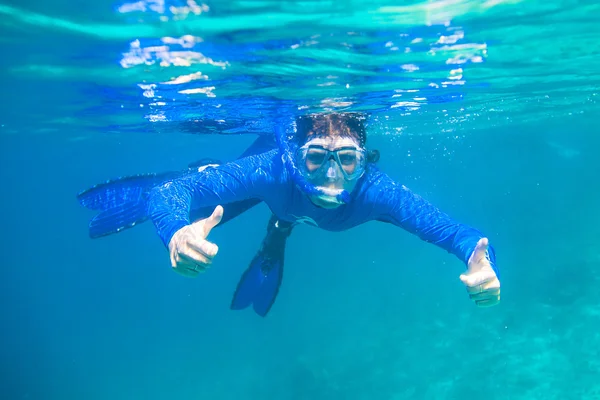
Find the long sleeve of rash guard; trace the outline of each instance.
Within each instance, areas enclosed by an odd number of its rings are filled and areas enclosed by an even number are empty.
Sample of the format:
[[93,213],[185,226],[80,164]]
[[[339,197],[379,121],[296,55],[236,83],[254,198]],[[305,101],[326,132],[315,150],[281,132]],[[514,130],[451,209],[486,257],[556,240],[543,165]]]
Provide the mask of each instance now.
[[[456,256],[467,264],[470,257],[479,239],[485,236],[479,230],[456,221],[420,196],[412,192],[406,187],[395,182],[385,174],[380,173],[373,182],[370,192],[371,201],[374,201],[377,212],[376,219],[396,225],[417,236],[424,241],[434,244]],[[495,252],[491,244],[488,249],[488,254],[491,265],[498,276],[499,273],[496,266]]]
[[248,157],[212,168],[208,168],[201,172],[168,182],[152,190],[149,197],[148,208],[148,214],[151,218],[162,241],[167,246],[176,231],[190,224],[190,211],[201,207],[214,206],[252,198],[262,199],[269,191],[266,187],[282,174],[277,171],[271,171],[277,167],[273,161],[276,155],[276,150]]

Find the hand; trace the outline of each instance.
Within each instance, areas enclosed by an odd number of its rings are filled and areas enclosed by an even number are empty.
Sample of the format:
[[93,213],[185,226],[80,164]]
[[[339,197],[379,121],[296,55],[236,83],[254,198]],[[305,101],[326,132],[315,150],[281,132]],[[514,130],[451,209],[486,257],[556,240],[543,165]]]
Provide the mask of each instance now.
[[206,238],[212,229],[219,224],[223,216],[223,207],[219,205],[208,218],[197,221],[178,230],[171,239],[168,246],[170,253],[171,264],[176,272],[188,277],[197,277],[200,272],[205,272],[212,262],[218,251],[218,246],[206,240]]
[[488,307],[498,304],[500,300],[500,283],[491,265],[487,252],[489,244],[487,238],[481,238],[478,242],[474,250],[469,259],[467,272],[460,275],[460,279],[466,286],[471,299],[475,302],[477,306],[484,307]]

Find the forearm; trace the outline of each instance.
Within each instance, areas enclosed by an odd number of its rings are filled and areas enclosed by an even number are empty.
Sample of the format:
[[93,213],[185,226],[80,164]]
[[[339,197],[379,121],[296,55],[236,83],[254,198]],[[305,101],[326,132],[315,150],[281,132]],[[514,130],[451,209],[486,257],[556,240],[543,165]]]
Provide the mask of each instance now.
[[155,188],[151,191],[148,206],[148,214],[152,220],[158,234],[165,246],[167,246],[173,236],[177,231],[185,226],[190,224],[190,219],[189,214],[192,196],[192,190],[185,185],[170,182]]
[[[424,241],[431,243],[453,254],[467,264],[470,257],[477,243],[485,235],[480,231],[467,225],[458,222],[420,196],[413,193],[404,186],[395,185],[386,201],[390,202],[387,215],[382,218],[396,225],[417,236]],[[496,270],[494,249],[490,245],[489,254],[492,265]]]
[[[167,246],[173,234],[183,227],[190,224],[190,212],[202,209],[254,199],[263,200],[266,192],[271,189],[270,185],[275,181],[271,172],[272,163],[277,152],[269,152],[249,157],[215,167],[210,167],[200,172],[167,182],[151,191],[149,199],[148,214],[153,221],[158,233],[164,244]],[[257,203],[252,201],[248,206]]]

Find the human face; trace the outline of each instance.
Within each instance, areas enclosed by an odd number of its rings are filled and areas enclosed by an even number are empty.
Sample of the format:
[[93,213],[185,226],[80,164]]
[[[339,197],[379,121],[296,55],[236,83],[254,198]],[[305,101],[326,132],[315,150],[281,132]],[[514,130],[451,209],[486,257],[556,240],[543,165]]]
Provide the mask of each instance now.
[[353,191],[357,181],[364,172],[366,160],[364,151],[355,139],[349,137],[331,136],[313,138],[299,148],[296,155],[297,159],[297,164],[305,178],[325,194],[311,197],[312,201],[319,206],[327,208],[333,208],[341,205],[336,197],[344,190]]

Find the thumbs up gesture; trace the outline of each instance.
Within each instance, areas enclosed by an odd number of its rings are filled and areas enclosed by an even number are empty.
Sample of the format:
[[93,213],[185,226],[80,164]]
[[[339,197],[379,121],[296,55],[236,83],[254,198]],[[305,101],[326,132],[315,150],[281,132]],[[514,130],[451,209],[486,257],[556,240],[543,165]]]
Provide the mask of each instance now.
[[500,283],[492,267],[487,253],[489,244],[487,238],[481,238],[478,242],[474,250],[469,259],[467,271],[460,275],[460,279],[466,287],[471,299],[475,302],[477,306],[484,307],[492,306],[498,304],[500,300]]
[[223,215],[223,207],[219,205],[208,218],[197,221],[178,230],[171,239],[168,246],[170,254],[171,264],[176,272],[188,277],[197,277],[200,272],[205,272],[212,262],[218,251],[218,246],[206,240],[206,238],[212,229],[221,222]]

